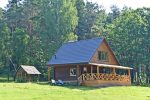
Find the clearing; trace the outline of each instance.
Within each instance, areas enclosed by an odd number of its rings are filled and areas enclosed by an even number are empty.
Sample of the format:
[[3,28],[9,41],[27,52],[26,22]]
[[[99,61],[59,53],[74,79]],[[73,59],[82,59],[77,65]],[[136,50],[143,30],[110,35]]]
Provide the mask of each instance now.
[[120,86],[116,87],[98,88],[89,87],[77,86],[52,86],[46,83],[38,83],[40,84],[32,83],[0,83],[0,100],[150,100],[150,87],[131,86]]

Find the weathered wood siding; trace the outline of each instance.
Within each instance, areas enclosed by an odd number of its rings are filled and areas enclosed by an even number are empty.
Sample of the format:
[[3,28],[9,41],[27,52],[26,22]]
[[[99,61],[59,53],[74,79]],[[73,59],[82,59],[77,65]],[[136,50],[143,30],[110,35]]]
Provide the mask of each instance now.
[[17,71],[16,76],[17,78],[21,73],[22,77],[24,77],[26,73],[27,76],[27,73],[21,68]]
[[55,66],[54,68],[54,73],[55,71],[54,75],[56,81],[57,80],[70,81],[77,80],[77,76],[70,76],[70,68],[77,68],[77,66],[71,66],[65,65],[67,66]]
[[23,81],[27,81],[28,77],[27,73],[21,68],[17,71],[16,75],[16,79],[17,81],[22,80]]
[[[28,82],[33,81],[37,81],[38,79],[37,80],[38,76],[38,75],[31,74],[27,74],[23,68],[21,68],[17,71],[16,76],[16,81],[21,82],[25,82],[30,81]],[[37,77],[37,78],[36,79],[36,77]]]
[[[112,51],[108,45],[105,40],[104,40],[100,46],[97,50],[96,52],[91,59],[90,62],[94,63],[107,64],[115,65],[119,65],[119,64],[114,55]],[[104,51],[108,53],[108,61],[103,61],[99,60],[98,53],[100,51]]]

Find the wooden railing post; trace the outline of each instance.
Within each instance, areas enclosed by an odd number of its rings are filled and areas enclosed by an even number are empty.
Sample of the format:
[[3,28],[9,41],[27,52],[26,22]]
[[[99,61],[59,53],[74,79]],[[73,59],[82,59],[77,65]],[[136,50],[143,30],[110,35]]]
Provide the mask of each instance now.
[[116,74],[115,68],[113,68],[113,72],[111,73]]
[[84,82],[85,78],[85,74],[82,74],[83,80]]
[[91,66],[91,75],[93,72],[93,66]]

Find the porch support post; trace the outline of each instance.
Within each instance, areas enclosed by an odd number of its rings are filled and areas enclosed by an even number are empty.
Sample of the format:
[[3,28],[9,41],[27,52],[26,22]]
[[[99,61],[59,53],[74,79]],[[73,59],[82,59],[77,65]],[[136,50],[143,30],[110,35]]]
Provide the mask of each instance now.
[[93,72],[93,66],[91,66],[91,75]]
[[130,71],[130,69],[128,69],[128,75],[131,76]]
[[116,74],[115,68],[113,68],[113,72],[111,73]]
[[131,76],[130,69],[128,69],[128,70],[129,82],[131,86]]
[[24,73],[24,81],[26,82],[27,81],[26,78],[26,73]]
[[37,80],[39,83],[40,76],[38,73],[38,80]]
[[99,66],[97,66],[97,74],[99,74]]
[[77,65],[77,76],[78,78],[80,73],[79,72],[79,65]]
[[28,74],[29,78],[29,82],[31,82],[31,78],[30,74]]
[[48,82],[50,82],[50,69],[51,69],[49,65],[48,70]]

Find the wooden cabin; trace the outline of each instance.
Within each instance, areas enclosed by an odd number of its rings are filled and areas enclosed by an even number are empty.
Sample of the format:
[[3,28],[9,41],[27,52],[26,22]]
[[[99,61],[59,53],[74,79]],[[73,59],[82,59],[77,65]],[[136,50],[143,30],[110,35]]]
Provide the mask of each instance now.
[[48,78],[50,82],[50,68],[53,67],[54,67],[54,79],[57,80],[61,80],[65,82],[74,83],[74,82],[80,84],[78,85],[93,86],[102,86],[121,85],[131,85],[131,81],[130,70],[133,68],[121,66],[120,65],[113,52],[108,44],[104,38],[95,38],[93,39],[83,40],[72,42],[70,42],[63,44],[50,60],[48,63],[48,74],[49,72]]
[[19,69],[17,70],[16,75],[16,80],[20,82],[27,82],[28,81],[29,82],[34,81],[38,81],[39,80],[39,76],[41,73],[35,68],[37,67],[25,65],[21,65]]

